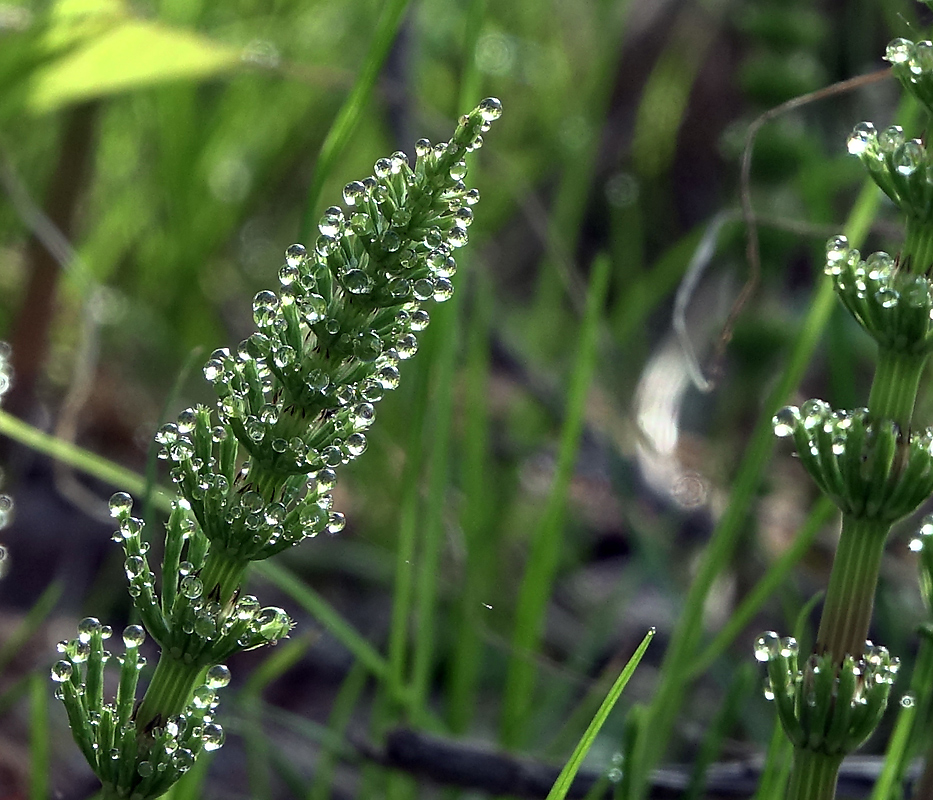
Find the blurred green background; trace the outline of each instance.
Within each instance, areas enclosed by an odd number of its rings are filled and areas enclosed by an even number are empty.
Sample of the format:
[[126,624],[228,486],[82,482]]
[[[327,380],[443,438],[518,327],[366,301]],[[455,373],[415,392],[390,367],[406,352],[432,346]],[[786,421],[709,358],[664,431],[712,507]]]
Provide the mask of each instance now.
[[[622,746],[625,707],[650,700],[660,660],[700,551],[724,510],[739,461],[822,275],[822,242],[841,226],[863,182],[860,165],[845,155],[844,137],[859,119],[891,124],[900,96],[891,79],[802,106],[767,123],[757,138],[749,193],[760,222],[761,284],[741,312],[723,360],[714,357],[731,304],[749,274],[739,210],[739,162],[747,126],[765,109],[883,65],[884,44],[895,35],[920,38],[928,19],[913,0],[566,0],[547,2],[312,0],[120,2],[116,0],[63,0],[0,6],[0,335],[12,345],[15,382],[6,411],[137,473],[152,473],[151,436],[162,420],[212,396],[199,368],[213,348],[235,345],[252,330],[251,297],[274,284],[286,245],[316,237],[315,220],[382,155],[448,136],[457,117],[487,95],[499,96],[506,111],[472,161],[467,182],[482,191],[469,247],[460,252],[456,299],[437,309],[398,391],[381,403],[367,454],[342,474],[335,505],[349,520],[340,536],[305,544],[278,559],[367,640],[418,698],[401,706],[333,631],[262,576],[249,589],[295,614],[300,624],[289,646],[240,656],[220,716],[229,742],[177,797],[452,797],[439,784],[379,766],[377,755],[395,727],[488,744],[556,764],[566,757],[618,669],[653,624],[660,632],[586,765],[605,772]],[[110,541],[105,499],[118,488],[5,440],[5,488],[16,500],[16,522],[0,536],[11,557],[0,587],[0,799],[89,796],[94,786],[56,705],[43,706],[55,645],[88,613],[118,627],[131,620],[119,553]],[[669,762],[746,758],[764,749],[772,724],[751,659],[751,638],[766,626],[789,632],[806,601],[825,584],[833,531],[828,525],[800,565],[697,682],[677,723]],[[787,452],[776,453],[704,613],[710,638],[794,538],[817,494]],[[872,360],[871,344],[837,308],[795,401],[815,394],[842,408],[865,404]],[[877,638],[908,661],[922,613],[905,535],[893,543],[877,607]],[[608,258],[608,283],[590,328],[581,327],[593,263]],[[892,213],[881,207],[869,244],[894,250],[900,236]],[[690,381],[697,368],[721,374],[713,392],[702,393]],[[677,318],[700,361],[693,369],[673,331]],[[688,271],[698,280],[676,300]]]

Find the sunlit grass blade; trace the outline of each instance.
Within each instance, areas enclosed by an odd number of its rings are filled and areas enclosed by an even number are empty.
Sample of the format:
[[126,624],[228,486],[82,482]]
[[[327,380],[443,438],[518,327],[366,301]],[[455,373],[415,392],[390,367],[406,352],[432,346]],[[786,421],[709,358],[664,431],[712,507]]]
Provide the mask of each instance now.
[[548,795],[546,800],[564,800],[578,771],[597,736],[642,658],[655,633],[655,629],[651,629],[642,641],[629,661],[623,669],[581,738],[570,758],[565,765]]

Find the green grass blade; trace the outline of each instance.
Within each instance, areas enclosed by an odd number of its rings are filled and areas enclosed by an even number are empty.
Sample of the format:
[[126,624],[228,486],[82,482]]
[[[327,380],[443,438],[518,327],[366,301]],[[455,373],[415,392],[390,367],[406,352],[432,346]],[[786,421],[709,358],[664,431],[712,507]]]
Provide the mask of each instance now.
[[412,709],[416,724],[421,724],[420,713],[427,703],[430,679],[434,662],[438,588],[438,581],[442,579],[440,558],[444,536],[443,514],[447,507],[449,475],[449,459],[454,385],[458,340],[459,302],[455,301],[433,313],[434,341],[437,349],[432,370],[435,374],[431,417],[432,423],[429,462],[428,489],[423,517],[421,555],[419,559],[414,616],[414,645],[412,657]]
[[[0,433],[38,452],[45,454],[104,482],[124,489],[137,496],[142,496],[146,489],[146,482],[143,477],[83,448],[55,437],[29,425],[0,408]],[[155,497],[163,499],[164,506],[160,502],[160,507],[168,508],[168,500],[172,497],[161,490]]]
[[726,624],[703,651],[696,657],[688,676],[688,680],[694,679],[702,674],[722,655],[735,639],[748,625],[765,602],[787,578],[789,574],[810,547],[819,531],[837,511],[836,506],[828,498],[822,497],[811,512],[791,546],[780,556],[737,607]]
[[477,689],[485,653],[480,612],[493,576],[495,545],[489,512],[496,506],[488,500],[495,495],[490,482],[490,456],[488,399],[489,377],[489,329],[493,303],[488,282],[477,276],[476,293],[467,327],[467,343],[464,409],[464,428],[459,456],[462,477],[463,511],[461,518],[465,546],[464,575],[454,625],[457,632],[453,646],[447,690],[447,720],[453,733],[465,733],[476,710]]
[[548,795],[546,800],[564,800],[582,763],[599,732],[622,693],[626,685],[642,658],[655,633],[655,629],[651,629],[644,638],[612,687],[581,738],[570,758],[565,765]]
[[604,256],[595,259],[573,372],[570,378],[565,416],[554,479],[539,526],[529,546],[529,554],[517,604],[512,642],[513,655],[508,670],[502,717],[502,743],[507,747],[516,747],[520,742],[532,705],[536,676],[536,665],[526,656],[538,652],[547,604],[558,565],[562,546],[567,494],[574,468],[581,436],[587,398],[596,360],[597,341],[610,267],[609,259]]
[[[328,731],[336,739],[342,742],[352,714],[359,702],[369,675],[358,660],[350,670],[343,682],[334,701],[328,722]],[[324,742],[316,763],[313,778],[306,795],[307,800],[329,800],[332,781],[339,751],[328,747]]]
[[37,632],[51,612],[61,595],[63,587],[61,581],[55,581],[46,588],[18,626],[10,635],[0,648],[0,675],[2,673],[26,641]]
[[264,689],[301,659],[315,637],[311,635],[304,635],[277,647],[250,675],[238,699],[245,718],[242,732],[246,745],[246,764],[250,797],[265,800],[273,796],[272,783],[272,752],[269,739],[263,727],[263,706],[262,693]]
[[343,619],[333,607],[288,570],[273,562],[265,561],[254,565],[255,572],[286,593],[299,604],[336,638],[379,680],[385,680],[388,675],[388,665],[386,661],[359,632]]
[[300,226],[299,241],[311,241],[315,234],[315,214],[324,184],[340,154],[346,146],[359,122],[396,35],[410,0],[389,0],[383,7],[366,59],[354,85],[340,110],[323,143],[315,165]]
[[[648,777],[663,757],[686,691],[697,648],[703,633],[702,617],[706,599],[714,582],[733,554],[773,448],[772,416],[786,401],[800,381],[811,359],[836,299],[831,281],[822,281],[798,335],[784,371],[768,398],[737,472],[729,505],[712,534],[683,606],[684,610],[677,623],[662,665],[661,680],[648,711],[647,728],[652,735],[640,737],[634,767],[636,775],[632,783],[632,799],[645,797]],[[879,192],[873,183],[865,183],[845,228],[849,239],[855,247],[864,240],[880,202]]]
[[29,800],[48,800],[49,794],[50,743],[48,717],[48,686],[44,674],[34,674],[29,682],[30,728],[30,767]]

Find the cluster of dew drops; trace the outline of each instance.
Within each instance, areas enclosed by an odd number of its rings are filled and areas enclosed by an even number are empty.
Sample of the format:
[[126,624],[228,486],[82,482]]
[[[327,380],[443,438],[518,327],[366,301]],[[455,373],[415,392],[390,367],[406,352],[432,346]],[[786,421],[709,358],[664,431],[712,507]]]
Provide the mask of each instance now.
[[[866,639],[864,652],[860,659],[856,660],[852,668],[856,677],[873,684],[893,684],[900,667],[900,659],[891,656],[887,649]],[[799,652],[798,640],[791,636],[781,637],[773,631],[766,631],[755,640],[754,653],[756,660],[765,664],[777,658],[788,660],[794,665]],[[803,671],[797,670],[792,674],[787,675],[788,682],[784,689],[788,690],[804,681]],[[775,688],[767,678],[764,688],[764,697],[770,701],[775,700]],[[853,699],[853,705],[863,705],[868,702],[863,691],[858,691]],[[908,692],[902,700],[902,705],[912,705],[915,699]],[[819,664],[811,664],[810,669],[817,674],[820,669]],[[812,704],[816,699],[811,697],[807,701]],[[929,532],[933,534],[933,523]]]
[[[209,751],[220,749],[225,740],[225,734],[221,725],[212,720],[218,704],[217,691],[229,685],[231,674],[226,665],[216,664],[207,671],[204,683],[197,687],[185,712],[170,719],[154,733],[160,749],[150,755],[151,761],[141,761],[137,766],[138,774],[144,778],[171,767],[180,772],[185,772],[194,764],[198,749]],[[54,663],[51,669],[51,679],[60,686],[54,691],[57,699],[64,700],[64,692],[60,685],[73,680],[74,671],[92,657],[92,638],[98,633],[102,641],[108,641],[113,635],[112,627],[101,624],[96,618],[87,617],[78,624],[77,637],[70,641],[64,640],[58,643],[57,650],[66,657]],[[122,666],[127,659],[134,665],[137,672],[147,665],[147,659],[138,653],[147,638],[141,625],[131,624],[124,628],[122,636],[126,655],[117,655],[116,659]],[[101,719],[101,710],[88,709],[88,723],[91,729],[93,746],[97,749],[97,734]],[[136,735],[134,724],[129,718],[121,731],[116,732],[121,736]],[[119,712],[114,703],[104,703],[113,719],[117,719]],[[103,665],[115,656],[106,648],[100,655]],[[107,754],[114,762],[120,758],[120,749],[115,747]],[[75,689],[79,697],[85,693],[84,684],[78,684]],[[195,750],[190,749],[195,742]]]

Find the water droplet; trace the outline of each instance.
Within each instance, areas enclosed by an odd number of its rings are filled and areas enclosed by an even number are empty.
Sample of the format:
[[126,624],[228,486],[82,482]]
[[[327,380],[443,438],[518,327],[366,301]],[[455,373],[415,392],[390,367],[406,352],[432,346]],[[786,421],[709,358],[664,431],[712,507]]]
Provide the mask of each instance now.
[[153,773],[153,765],[149,761],[145,760],[140,762],[137,766],[137,771],[140,776],[144,778],[150,777]]
[[240,597],[235,607],[235,612],[238,619],[243,620],[247,620],[251,619],[257,614],[260,609],[260,605],[258,600],[255,596],[249,595]]
[[339,512],[332,512],[329,516],[327,528],[328,533],[333,535],[338,533],[344,529],[346,522],[345,515]]
[[193,765],[195,760],[192,752],[188,749],[184,748],[180,748],[172,759],[172,765],[178,772],[183,773],[187,772]]
[[201,735],[204,751],[214,751],[220,748],[224,743],[225,736],[222,728],[219,724],[213,723],[209,723],[203,727]]
[[401,246],[402,241],[398,234],[394,230],[389,230],[382,236],[382,246],[386,252],[393,253],[398,251]]
[[826,259],[828,263],[833,263],[844,260],[848,252],[849,246],[847,238],[841,235],[837,235],[828,240],[826,246]]
[[301,244],[291,244],[285,251],[285,257],[286,265],[295,268],[300,267],[307,257],[306,248]]
[[914,45],[913,56],[909,62],[911,72],[917,75],[933,71],[933,42],[927,40],[918,42]]
[[365,196],[366,191],[364,185],[358,181],[353,181],[345,186],[343,192],[343,198],[346,204],[350,206],[354,205]]
[[847,140],[847,149],[850,154],[856,155],[860,155],[866,151],[876,140],[877,133],[874,125],[870,122],[865,121],[856,124]]
[[80,621],[77,627],[78,635],[78,641],[85,643],[89,642],[92,636],[99,633],[102,627],[100,622],[97,618],[91,617],[87,617]]
[[434,290],[434,281],[426,278],[423,278],[416,281],[412,287],[412,291],[416,299],[423,301],[427,300],[433,296]]
[[200,579],[193,575],[188,575],[181,580],[179,587],[181,594],[188,599],[193,599],[199,597],[203,590],[203,585]]
[[231,677],[230,670],[224,665],[214,665],[208,671],[205,679],[205,683],[209,688],[214,690],[225,687],[229,684]]
[[448,232],[446,242],[452,247],[457,248],[465,246],[468,242],[468,233],[466,228],[455,224]]
[[780,649],[780,639],[776,633],[772,631],[767,631],[756,639],[754,652],[756,660],[762,662],[766,662],[779,653]]
[[354,354],[361,361],[368,363],[376,360],[382,352],[383,348],[383,341],[375,331],[369,331],[367,332],[361,332],[354,343]]
[[145,562],[141,557],[133,555],[126,558],[124,565],[126,576],[131,581],[143,574],[145,570]]
[[348,292],[355,294],[363,294],[369,292],[373,286],[373,281],[363,270],[357,269],[353,269],[346,272],[343,278],[344,285]]
[[73,666],[69,661],[61,660],[54,663],[51,669],[51,677],[54,682],[63,683],[71,678],[73,671]]
[[336,473],[331,469],[326,468],[319,471],[317,478],[317,484],[320,489],[325,492],[333,490],[336,486],[337,478]]
[[331,207],[324,215],[317,226],[322,236],[334,241],[343,233],[345,223],[345,219],[342,210],[337,207]]
[[264,290],[256,294],[253,303],[253,314],[255,322],[260,328],[269,327],[275,322],[276,316],[279,306],[279,299],[272,291]]
[[113,494],[109,501],[110,515],[113,517],[119,517],[130,513],[132,508],[133,502],[132,497],[128,494],[124,492],[118,492]]
[[361,433],[354,433],[347,437],[345,444],[348,453],[355,458],[362,454],[365,450],[367,445],[366,437]]
[[454,290],[453,284],[446,278],[440,277],[435,281],[434,293],[433,297],[436,302],[441,303],[447,301],[453,296]]
[[311,324],[318,322],[326,316],[327,308],[326,302],[321,295],[314,293],[309,293],[303,298],[301,304],[301,310],[307,322]]
[[499,119],[502,114],[502,104],[496,97],[489,97],[482,100],[478,107],[481,117],[486,122],[490,122]]
[[432,145],[429,139],[423,138],[416,141],[414,146],[415,148],[416,158],[423,159],[430,155],[432,151]]
[[894,38],[887,46],[884,59],[893,64],[900,64],[908,62],[912,56],[913,46],[912,42],[903,38]]
[[778,411],[773,417],[772,422],[775,435],[779,437],[784,438],[792,435],[800,419],[798,409],[793,406],[786,406]]
[[467,167],[465,162],[461,160],[450,167],[449,174],[452,180],[457,181],[461,180],[467,175]]
[[123,640],[126,648],[137,648],[141,646],[145,640],[145,631],[140,625],[128,625],[123,632]]
[[900,126],[892,125],[883,130],[878,137],[878,141],[880,145],[885,151],[892,152],[904,143],[904,135],[903,130]]
[[361,403],[354,408],[352,413],[351,422],[355,430],[364,430],[371,426],[375,420],[375,409],[371,403]]
[[908,177],[915,172],[918,166],[922,165],[924,158],[924,153],[923,148],[919,141],[915,140],[910,140],[899,146],[893,157],[893,161],[895,168],[899,174]]
[[892,308],[897,305],[900,296],[898,292],[892,288],[883,286],[875,293],[874,298],[876,302],[884,308]]

